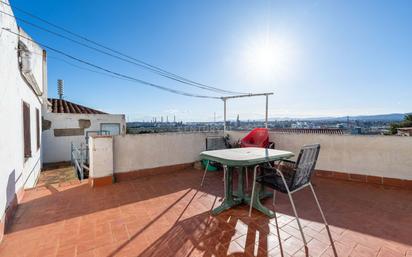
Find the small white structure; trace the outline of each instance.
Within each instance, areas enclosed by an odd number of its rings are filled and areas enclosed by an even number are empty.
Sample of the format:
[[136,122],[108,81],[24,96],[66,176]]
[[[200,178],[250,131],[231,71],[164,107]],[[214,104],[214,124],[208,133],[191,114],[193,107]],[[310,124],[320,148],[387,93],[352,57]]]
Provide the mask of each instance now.
[[397,135],[400,136],[412,136],[412,127],[406,127],[404,128],[398,128],[397,131]]
[[[16,21],[13,17],[0,13],[0,125],[0,240],[1,240],[5,226],[13,215],[19,200],[22,196],[25,188],[30,188],[34,186],[41,169],[41,156],[40,151],[42,143],[41,134],[41,125],[42,104],[47,100],[47,77],[46,52],[39,46],[30,40],[30,38],[22,29],[17,26]],[[13,12],[8,4],[8,0],[3,0],[7,4],[0,4],[0,10],[13,16]]]
[[78,148],[82,143],[86,145],[86,137],[102,132],[112,135],[126,134],[126,128],[125,115],[121,114],[109,114],[87,107],[62,99],[49,99],[48,111],[43,114],[43,145],[42,149],[43,159],[43,163],[47,163],[66,162],[71,160],[71,142]]

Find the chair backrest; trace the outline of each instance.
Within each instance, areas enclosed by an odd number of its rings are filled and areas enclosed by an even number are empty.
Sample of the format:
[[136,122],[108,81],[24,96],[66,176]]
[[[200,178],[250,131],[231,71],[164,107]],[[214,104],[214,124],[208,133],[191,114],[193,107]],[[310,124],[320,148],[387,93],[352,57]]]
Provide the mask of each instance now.
[[269,142],[269,136],[268,129],[266,128],[255,128],[250,132],[242,139],[240,143],[241,147],[262,147],[266,148],[268,146]]
[[224,149],[228,148],[228,145],[226,139],[223,137],[207,137],[206,140],[206,150],[217,150]]
[[311,177],[315,168],[320,149],[320,144],[314,144],[312,145],[305,145],[301,150],[298,157],[295,168],[295,172],[293,180],[290,189],[291,191],[296,189],[310,182]]

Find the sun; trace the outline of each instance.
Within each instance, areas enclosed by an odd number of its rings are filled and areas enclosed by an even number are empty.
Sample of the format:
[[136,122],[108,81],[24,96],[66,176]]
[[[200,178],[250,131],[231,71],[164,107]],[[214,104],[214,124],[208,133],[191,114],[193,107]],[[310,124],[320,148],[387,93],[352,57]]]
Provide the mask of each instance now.
[[251,68],[257,72],[262,73],[267,73],[276,68],[277,64],[280,63],[279,61],[281,57],[281,53],[280,53],[279,49],[276,49],[275,45],[269,44],[270,43],[266,43],[261,45],[257,45],[250,49],[250,57],[249,64]]
[[255,38],[247,44],[244,50],[244,62],[243,60],[244,69],[247,75],[255,80],[257,79],[262,80],[270,80],[283,78],[289,74],[292,70],[296,55],[296,50],[294,45],[290,41],[282,39],[270,39],[266,38],[262,39]]

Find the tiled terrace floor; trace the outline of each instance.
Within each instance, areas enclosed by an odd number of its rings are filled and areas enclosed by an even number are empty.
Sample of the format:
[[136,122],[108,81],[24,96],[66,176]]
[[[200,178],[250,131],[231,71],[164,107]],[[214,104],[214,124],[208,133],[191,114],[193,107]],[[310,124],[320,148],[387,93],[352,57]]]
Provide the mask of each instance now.
[[[278,194],[277,201],[278,222],[279,232],[276,228],[275,218],[271,220],[254,211],[252,218],[247,217],[247,207],[243,206],[233,209],[215,217],[209,216],[209,211],[220,202],[223,189],[220,172],[209,172],[205,188],[199,189],[201,175],[200,171],[190,169],[172,174],[143,178],[100,188],[91,189],[87,183],[58,187],[42,187],[26,192],[22,203],[19,207],[13,223],[0,246],[0,256],[201,256],[205,257],[220,256],[281,256],[281,244],[285,256],[303,256],[302,245],[296,222],[291,216],[291,207],[285,195]],[[379,188],[364,184],[323,179],[316,179],[315,183],[319,198],[331,227],[333,236],[339,256],[412,256],[412,191]],[[298,211],[302,219],[305,233],[309,241],[309,251],[312,256],[332,256],[330,243],[311,194],[306,189],[295,194]],[[266,202],[269,206],[271,201]]]
[[39,187],[44,186],[48,186],[50,185],[54,187],[66,186],[72,184],[78,184],[79,182],[74,169],[72,166],[61,166],[63,167],[58,167],[53,169],[49,169],[41,172],[40,175],[37,185]]

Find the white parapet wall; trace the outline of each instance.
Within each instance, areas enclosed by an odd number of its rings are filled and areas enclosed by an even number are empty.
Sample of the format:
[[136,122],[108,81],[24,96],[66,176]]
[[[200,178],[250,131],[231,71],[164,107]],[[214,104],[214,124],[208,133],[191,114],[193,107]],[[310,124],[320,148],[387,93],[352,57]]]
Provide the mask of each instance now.
[[113,136],[92,136],[89,140],[90,145],[89,150],[89,177],[93,179],[107,177],[113,177]]
[[[288,150],[293,152],[297,155],[301,147],[306,144],[320,143],[321,147],[318,163],[316,168],[320,170],[335,171],[339,172],[383,177],[412,180],[412,137],[382,136],[352,135],[335,135],[313,134],[284,133],[270,132],[270,141],[275,142],[277,149]],[[236,141],[246,135],[247,132],[230,131],[228,133],[232,141]]]
[[[321,150],[317,166],[318,170],[334,171],[338,172],[373,176],[412,180],[412,138],[391,136],[362,136],[283,133],[270,132],[270,140],[276,142],[276,149],[289,150],[298,155],[300,148],[306,144],[321,143]],[[113,173],[117,174],[190,163],[199,160],[199,153],[205,150],[205,140],[207,136],[222,135],[215,133],[174,133],[142,134],[136,135],[130,134],[113,136]],[[228,132],[232,141],[236,141],[244,136],[246,132],[232,132]],[[94,138],[94,140],[102,140],[102,138]],[[99,158],[105,158],[102,154]],[[97,159],[92,161],[96,163]]]
[[219,133],[193,132],[195,133],[170,133],[148,134],[130,134],[114,136],[114,172],[118,173],[143,170],[160,167],[182,164],[192,163],[199,160],[199,153],[205,150],[205,141],[207,136],[215,136]]

